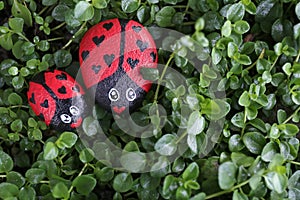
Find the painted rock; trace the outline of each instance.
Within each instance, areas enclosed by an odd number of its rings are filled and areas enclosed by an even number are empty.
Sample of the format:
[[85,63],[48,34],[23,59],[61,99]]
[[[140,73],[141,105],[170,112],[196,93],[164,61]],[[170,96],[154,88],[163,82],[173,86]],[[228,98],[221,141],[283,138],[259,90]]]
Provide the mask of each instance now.
[[84,92],[81,86],[69,75],[65,72],[58,70],[48,71],[42,72],[33,77],[29,84],[29,89],[27,93],[29,103],[32,109],[36,115],[48,125],[49,125],[55,129],[64,131],[67,130],[73,130],[81,125],[83,118],[87,112],[87,105],[84,98]]
[[98,104],[107,110],[120,114],[127,109],[130,111],[138,107],[151,87],[151,82],[142,78],[140,71],[141,67],[152,68],[156,68],[158,57],[155,43],[152,37],[145,27],[135,21],[131,20],[111,19],[99,23],[87,31],[80,43],[79,53],[80,67],[84,82],[87,88],[95,93],[95,99]]

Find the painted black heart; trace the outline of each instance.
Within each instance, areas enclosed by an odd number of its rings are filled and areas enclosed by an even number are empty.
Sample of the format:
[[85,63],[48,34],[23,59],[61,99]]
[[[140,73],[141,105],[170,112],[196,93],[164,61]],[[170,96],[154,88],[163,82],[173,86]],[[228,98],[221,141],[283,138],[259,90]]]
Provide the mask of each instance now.
[[150,55],[153,61],[153,63],[156,59],[156,53],[152,52],[151,51]]
[[66,94],[66,88],[67,87],[63,86],[62,87],[58,89],[58,92],[62,94]]
[[108,66],[109,67],[110,67],[115,57],[114,54],[108,55],[107,53],[105,56],[104,54],[104,58],[103,56],[105,62]]
[[127,62],[131,67],[133,70],[139,62],[139,60],[137,59],[128,58],[127,61]]
[[142,27],[140,26],[132,26],[132,29],[137,33],[141,31],[142,29]]
[[42,107],[47,108],[49,107],[47,98],[43,103],[40,104]]
[[67,77],[65,73],[60,74],[62,75],[56,75],[56,79],[61,80],[67,80]]
[[81,54],[82,59],[84,60],[88,57],[90,52],[88,51],[83,51]]
[[140,41],[142,40],[137,40],[136,44],[139,48],[141,52],[145,51],[148,47],[148,43],[146,42]]
[[103,35],[99,37],[97,36],[93,37],[92,39],[94,43],[98,46],[104,41],[105,37],[104,35]]
[[29,100],[31,103],[36,104],[35,100],[35,96],[33,92]]
[[96,73],[94,74],[98,74],[101,68],[101,66],[99,65],[95,66],[97,65],[93,65],[92,68],[92,70]]
[[113,23],[111,21],[110,23],[106,23],[103,25],[103,29],[104,28],[108,31],[109,30],[113,27]]

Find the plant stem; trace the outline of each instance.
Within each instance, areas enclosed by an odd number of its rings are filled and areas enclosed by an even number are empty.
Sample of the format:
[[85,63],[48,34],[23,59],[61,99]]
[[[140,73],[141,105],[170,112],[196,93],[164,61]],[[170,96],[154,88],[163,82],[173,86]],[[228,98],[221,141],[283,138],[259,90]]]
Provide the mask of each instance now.
[[67,23],[65,22],[62,23],[51,29],[51,31],[57,30],[58,29],[62,27]]
[[186,130],[178,139],[175,143],[176,144],[178,144],[188,133]]
[[172,53],[169,58],[164,68],[160,77],[157,82],[157,87],[155,93],[154,99],[154,103],[157,103],[159,90],[160,88],[160,86],[163,80],[164,74],[165,76],[166,71],[169,66],[171,62],[174,57],[174,55],[176,54]]
[[250,180],[248,180],[246,181],[241,183],[235,186],[228,190],[218,192],[213,194],[206,197],[205,199],[211,199],[222,195],[225,194],[233,192],[234,190],[239,188],[249,183]]
[[59,38],[55,38],[47,39],[48,42],[51,42],[64,39],[64,37],[57,37]]
[[87,23],[87,21],[85,21],[81,26],[79,29],[73,36],[66,44],[63,48],[62,46],[62,49],[66,49],[73,41],[77,36],[77,34],[78,34],[83,30]]
[[245,69],[245,70],[249,71],[251,69],[257,64],[258,60],[263,58],[265,53],[265,49],[263,49],[258,58],[255,62]]
[[299,165],[300,167],[300,163],[295,161],[290,161],[288,162],[295,165]]
[[[85,163],[85,164],[79,173],[77,177],[81,176],[84,172],[88,165],[88,163]],[[74,188],[73,184],[68,191],[70,194]]]
[[300,105],[294,112],[294,113],[287,118],[283,123],[284,124],[285,124],[293,118],[300,110]]
[[295,60],[295,62],[298,62],[300,57],[300,49],[298,53],[298,54]]

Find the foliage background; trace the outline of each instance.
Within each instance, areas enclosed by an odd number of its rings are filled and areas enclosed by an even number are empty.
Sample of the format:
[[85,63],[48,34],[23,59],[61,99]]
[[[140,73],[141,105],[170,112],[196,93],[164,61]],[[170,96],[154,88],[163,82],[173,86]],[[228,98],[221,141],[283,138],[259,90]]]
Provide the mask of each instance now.
[[[191,199],[195,200],[208,199],[300,199],[299,143],[300,97],[300,20],[300,3],[296,0],[123,0],[94,0],[90,1],[70,0],[4,0],[0,1],[0,178],[0,199],[7,199],[110,199]],[[114,169],[93,158],[94,152],[83,145],[74,132],[56,132],[37,119],[28,106],[26,95],[28,83],[33,75],[49,68],[57,68],[65,70],[74,75],[78,66],[78,45],[81,38],[88,28],[102,20],[116,17],[134,19],[143,24],[170,28],[186,34],[185,40],[178,41],[173,49],[176,54],[159,51],[160,62],[181,72],[187,79],[190,88],[163,88],[156,94],[157,88],[150,92],[142,107],[132,115],[138,124],[153,123],[157,128],[153,137],[137,140],[121,131],[114,122],[111,115],[96,106],[93,115],[84,120],[83,131],[90,136],[97,134],[98,128],[95,121],[100,121],[104,131],[114,143],[129,152],[150,151],[154,150],[162,156],[153,165],[153,171],[148,173],[129,173]],[[203,158],[199,157],[203,151],[205,141],[213,139],[207,137],[208,122],[217,120],[215,113],[227,118],[221,135],[213,151]],[[196,72],[186,58],[190,52],[196,52],[201,58],[203,52],[197,52],[196,45],[201,45],[210,56],[214,67],[203,66],[200,73]],[[160,127],[161,118],[155,114],[149,116],[149,110],[159,102],[167,108],[166,127]],[[216,102],[207,90],[212,85],[216,85],[216,91],[225,90],[226,98]],[[173,163],[169,163],[168,156],[180,151],[180,143],[188,145],[189,149]],[[153,79],[163,79],[156,71],[150,71],[145,75]],[[112,157],[108,146],[102,145],[101,150],[106,158]],[[182,115],[180,109],[187,109],[189,114]],[[129,164],[125,162],[123,166],[131,168]],[[172,86],[172,78],[168,82]],[[141,168],[145,167],[142,161]]]

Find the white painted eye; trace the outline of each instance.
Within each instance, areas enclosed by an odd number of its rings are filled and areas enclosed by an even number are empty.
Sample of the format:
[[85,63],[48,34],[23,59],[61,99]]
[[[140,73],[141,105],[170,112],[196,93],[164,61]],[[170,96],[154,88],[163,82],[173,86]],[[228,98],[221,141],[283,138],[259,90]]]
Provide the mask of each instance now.
[[79,115],[80,113],[80,112],[79,108],[75,106],[71,106],[69,109],[70,113],[75,116]]
[[118,90],[117,90],[114,88],[112,88],[109,92],[109,94],[108,95],[110,100],[113,101],[117,101],[119,98],[119,94]]
[[128,88],[126,92],[126,97],[128,101],[132,101],[136,99],[136,95],[135,91],[131,88]]
[[72,122],[70,121],[72,120],[70,116],[67,114],[62,114],[60,117],[62,122],[67,124]]

